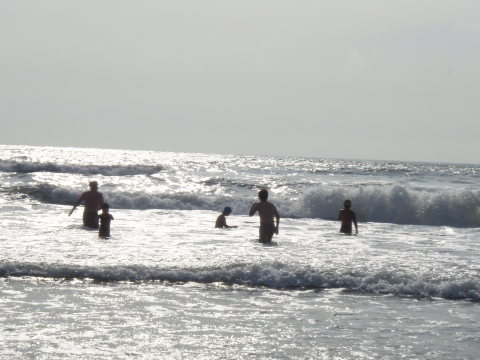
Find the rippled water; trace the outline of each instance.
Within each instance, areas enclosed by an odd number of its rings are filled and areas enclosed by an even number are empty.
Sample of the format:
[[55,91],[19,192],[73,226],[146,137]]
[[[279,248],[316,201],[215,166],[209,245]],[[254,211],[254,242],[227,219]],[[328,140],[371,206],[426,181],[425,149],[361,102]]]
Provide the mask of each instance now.
[[[0,309],[1,358],[12,359],[156,359],[160,358],[239,359],[249,358],[374,359],[477,359],[479,347],[480,291],[478,165],[428,164],[190,154],[50,148],[2,147],[0,153],[1,186],[0,199]],[[81,227],[81,210],[67,216],[73,202],[91,179],[97,179],[115,218],[110,239],[100,240],[96,232]],[[268,247],[257,242],[258,219],[245,214],[261,186],[267,186],[282,215],[280,233]],[[359,236],[338,235],[339,224],[334,219],[345,196],[350,197],[361,220]],[[235,209],[226,221],[239,229],[213,229],[215,218],[226,204]]]

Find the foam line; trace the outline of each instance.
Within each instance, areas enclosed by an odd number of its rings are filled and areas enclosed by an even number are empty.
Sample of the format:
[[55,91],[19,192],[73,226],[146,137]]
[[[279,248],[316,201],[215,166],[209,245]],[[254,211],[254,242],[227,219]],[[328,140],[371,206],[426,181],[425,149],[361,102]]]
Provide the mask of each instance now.
[[35,277],[57,279],[77,279],[109,282],[122,281],[164,281],[176,283],[192,282],[203,283],[212,283],[219,282],[232,285],[256,286],[282,290],[343,288],[347,290],[365,293],[388,294],[402,296],[435,297],[450,299],[480,300],[480,283],[478,279],[468,279],[457,281],[438,282],[417,275],[413,270],[411,274],[399,274],[386,271],[379,271],[372,273],[347,274],[326,272],[311,268],[290,268],[277,264],[261,264],[257,265],[245,264],[232,265],[226,268],[164,268],[132,265],[124,266],[91,267],[85,266],[39,263],[0,262],[0,277]]

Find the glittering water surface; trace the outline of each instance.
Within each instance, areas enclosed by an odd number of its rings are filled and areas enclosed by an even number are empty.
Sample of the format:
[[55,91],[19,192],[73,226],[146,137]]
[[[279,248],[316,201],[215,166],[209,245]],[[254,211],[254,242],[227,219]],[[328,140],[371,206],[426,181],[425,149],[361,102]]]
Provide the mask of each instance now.
[[[480,293],[478,243],[480,231],[478,165],[428,164],[169,153],[1,146],[0,151],[0,249],[0,336],[2,340],[0,359],[148,359],[169,358],[228,359],[261,358],[284,359],[477,359],[479,349]],[[71,206],[91,178],[97,180],[114,217],[111,239],[99,239],[96,232],[81,227],[81,209],[68,218]],[[267,186],[282,216],[280,234],[270,246],[257,243],[258,219],[246,215],[259,187]],[[338,235],[339,224],[334,220],[345,197],[350,197],[361,221],[359,236]],[[227,204],[235,210],[226,220],[238,229],[213,229],[216,216]]]

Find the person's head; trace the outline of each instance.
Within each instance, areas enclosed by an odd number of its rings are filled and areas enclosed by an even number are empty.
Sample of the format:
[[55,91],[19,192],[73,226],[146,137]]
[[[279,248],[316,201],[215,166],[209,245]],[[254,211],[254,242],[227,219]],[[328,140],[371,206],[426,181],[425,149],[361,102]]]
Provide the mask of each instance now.
[[89,184],[90,189],[93,191],[94,191],[98,190],[98,185],[97,181],[90,181]]
[[232,211],[232,208],[230,207],[225,207],[223,211],[223,214],[226,216],[230,215]]
[[266,201],[268,198],[268,191],[265,189],[263,189],[258,192],[258,196],[261,201]]
[[344,207],[348,209],[351,207],[351,200],[345,200],[344,203]]
[[102,209],[104,212],[108,212],[110,207],[108,203],[104,203],[101,208],[102,208]]

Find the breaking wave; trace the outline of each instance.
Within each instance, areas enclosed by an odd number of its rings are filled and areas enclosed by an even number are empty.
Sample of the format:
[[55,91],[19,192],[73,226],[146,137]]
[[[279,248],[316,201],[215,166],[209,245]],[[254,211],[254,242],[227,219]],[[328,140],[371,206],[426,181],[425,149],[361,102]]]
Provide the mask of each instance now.
[[263,287],[281,290],[342,288],[349,291],[365,293],[386,294],[399,296],[434,297],[452,299],[480,300],[480,282],[476,279],[467,279],[459,281],[435,281],[412,274],[400,274],[387,271],[378,271],[374,273],[352,273],[344,274],[324,271],[312,268],[289,268],[280,264],[234,265],[224,268],[166,268],[142,266],[137,265],[96,267],[38,263],[0,262],[0,277],[33,277],[57,279],[74,279],[91,280],[104,282],[127,281],[160,281],[176,283],[194,282],[199,283],[220,283],[256,287]]
[[353,203],[352,208],[356,213],[358,221],[383,222],[401,224],[465,227],[480,227],[480,191],[458,190],[431,191],[421,190],[416,190],[399,185],[390,185],[388,186],[366,186],[346,188],[329,187],[307,192],[302,201],[302,207],[305,211],[304,216],[315,218],[329,218],[338,214],[338,209],[342,206],[344,199],[351,199]]
[[[234,203],[236,213],[240,213],[245,212],[249,204],[246,199],[234,199],[228,196],[215,195],[198,193],[156,193],[134,192],[103,192],[105,200],[109,203],[112,208],[131,209],[145,210],[150,209],[181,210],[212,210],[217,211],[221,209],[226,205]],[[79,192],[75,190],[54,186],[47,184],[42,184],[33,186],[20,186],[10,190],[11,195],[15,196],[26,197],[31,200],[39,201],[45,203],[64,205],[71,205],[79,198]]]
[[[364,222],[377,222],[401,224],[462,227],[480,227],[480,191],[420,191],[397,185],[383,186],[373,186],[353,187],[348,189],[331,187],[308,191],[302,198],[293,200],[279,198],[274,200],[282,217],[300,218],[304,217],[308,218],[335,219],[345,198],[350,198],[353,203],[352,209],[356,212],[358,220]],[[205,210],[217,211],[228,205],[234,209],[234,214],[247,214],[252,200],[244,197],[212,194],[208,193],[170,193],[119,192],[104,192],[105,199],[114,208],[134,209]],[[11,193],[42,202],[65,205],[72,205],[79,196],[78,191],[45,184],[22,186],[10,189]]]
[[33,162],[21,162],[5,160],[0,160],[0,171],[3,172],[29,173],[40,172],[63,173],[73,174],[90,175],[122,176],[131,175],[149,175],[157,173],[162,170],[162,166],[144,165],[79,165],[61,164],[46,162],[47,163]]

